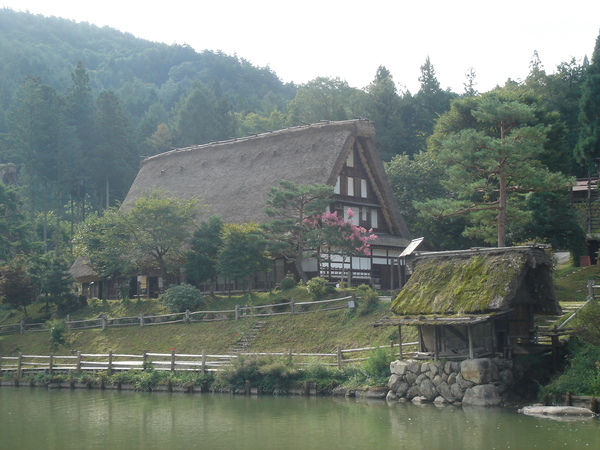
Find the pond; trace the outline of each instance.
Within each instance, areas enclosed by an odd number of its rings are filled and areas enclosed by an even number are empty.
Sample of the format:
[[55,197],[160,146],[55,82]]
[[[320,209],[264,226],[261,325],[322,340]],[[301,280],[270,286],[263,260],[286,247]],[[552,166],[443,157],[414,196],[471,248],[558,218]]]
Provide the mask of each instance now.
[[139,448],[292,449],[362,449],[385,448],[420,449],[463,449],[600,448],[600,420],[579,418],[563,421],[525,416],[507,409],[403,404],[382,401],[324,397],[251,397],[211,394],[145,393],[117,391],[1,387],[0,392],[0,449],[45,448],[50,449],[102,448],[121,449]]

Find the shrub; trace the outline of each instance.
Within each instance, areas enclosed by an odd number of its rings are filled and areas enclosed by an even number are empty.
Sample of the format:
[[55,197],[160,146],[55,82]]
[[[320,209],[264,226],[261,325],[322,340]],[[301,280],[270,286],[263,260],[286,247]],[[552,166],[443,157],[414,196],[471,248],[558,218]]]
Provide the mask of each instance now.
[[362,299],[359,303],[359,315],[363,316],[370,313],[375,309],[377,305],[379,300],[377,292],[365,284],[358,286],[357,291],[357,295]]
[[202,293],[195,287],[186,283],[179,285],[171,285],[164,293],[162,299],[163,304],[173,313],[181,312],[185,312],[186,310],[195,311],[201,310],[203,306]]
[[364,362],[362,368],[365,374],[370,378],[382,380],[387,383],[387,380],[391,374],[390,369],[390,364],[394,359],[389,350],[383,348],[379,348],[372,351]]
[[309,293],[316,299],[321,299],[324,295],[326,290],[327,280],[321,277],[315,277],[307,282],[307,288]]
[[48,323],[48,327],[50,335],[50,340],[54,346],[62,345],[66,342],[67,326],[61,321],[57,320],[53,320]]
[[284,290],[288,290],[292,289],[296,286],[296,282],[295,281],[292,277],[288,276],[287,276],[281,280],[281,289]]

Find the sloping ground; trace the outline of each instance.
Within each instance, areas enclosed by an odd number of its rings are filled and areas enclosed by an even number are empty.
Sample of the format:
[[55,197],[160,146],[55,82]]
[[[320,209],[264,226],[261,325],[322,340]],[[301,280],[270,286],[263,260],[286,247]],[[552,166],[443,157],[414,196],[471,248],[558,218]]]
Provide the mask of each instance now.
[[63,355],[78,351],[93,353],[105,353],[111,350],[116,353],[170,352],[172,348],[178,353],[201,354],[202,350],[216,354],[228,354],[246,334],[250,334],[259,321],[265,323],[265,327],[253,337],[251,352],[308,352],[327,353],[334,352],[338,345],[345,349],[389,344],[391,340],[397,340],[397,330],[374,328],[372,323],[389,313],[389,302],[381,302],[373,313],[361,316],[355,311],[352,315],[347,309],[282,316],[254,318],[246,318],[234,321],[113,328],[103,331],[98,329],[72,332],[67,335],[67,342],[58,348],[52,346],[47,332],[31,333],[20,335],[0,336],[0,355],[13,357],[19,353],[46,355],[51,353]]

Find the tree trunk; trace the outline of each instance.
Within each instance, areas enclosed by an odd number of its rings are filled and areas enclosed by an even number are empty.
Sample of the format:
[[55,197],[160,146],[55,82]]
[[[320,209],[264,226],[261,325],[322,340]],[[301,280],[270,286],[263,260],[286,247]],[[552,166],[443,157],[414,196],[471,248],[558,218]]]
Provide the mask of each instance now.
[[497,218],[498,222],[498,247],[505,247],[506,243],[506,216],[507,194],[507,184],[506,177],[502,171],[499,178],[499,209]]

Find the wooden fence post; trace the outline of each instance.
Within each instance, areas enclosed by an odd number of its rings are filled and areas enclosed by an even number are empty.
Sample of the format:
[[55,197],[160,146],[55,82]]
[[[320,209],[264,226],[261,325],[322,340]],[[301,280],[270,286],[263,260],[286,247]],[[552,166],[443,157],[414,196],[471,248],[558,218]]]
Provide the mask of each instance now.
[[0,354],[0,377],[2,374],[2,357]]
[[52,352],[49,356],[49,368],[48,372],[52,377],[53,371],[53,355]]
[[170,368],[171,372],[174,372],[175,370],[175,349],[171,350],[171,363]]
[[342,368],[342,354],[341,347],[339,344],[337,347],[337,361],[338,369],[341,370]]
[[81,370],[81,351],[77,351],[77,357],[76,368],[77,374],[80,374]]
[[185,311],[184,321],[185,323],[189,323],[190,321],[190,311],[188,310]]
[[147,358],[147,353],[148,352],[144,351],[142,357],[142,370],[145,370],[146,366]]
[[204,374],[205,374],[206,370],[206,350],[202,350],[201,368],[201,373]]
[[25,324],[24,320],[21,320],[20,323],[20,334],[24,334],[25,330]]
[[290,304],[291,314],[294,314],[295,312],[295,302],[293,297],[290,301]]
[[403,360],[403,347],[402,330],[402,326],[400,325],[398,325],[398,333],[399,357],[400,360]]
[[113,357],[113,353],[111,349],[108,354],[108,362],[107,375],[110,376],[112,375],[112,369]]
[[239,319],[240,315],[240,307],[239,305],[235,305],[235,320],[237,321]]
[[139,322],[141,328],[144,324],[144,313],[141,313],[139,317]]
[[102,315],[101,318],[102,330],[105,331],[107,327],[107,319],[106,315]]
[[293,353],[291,348],[289,351],[289,356],[288,360],[289,364],[292,364]]
[[17,369],[17,378],[20,379],[22,375],[22,359],[23,355],[22,352],[19,352],[18,362]]

